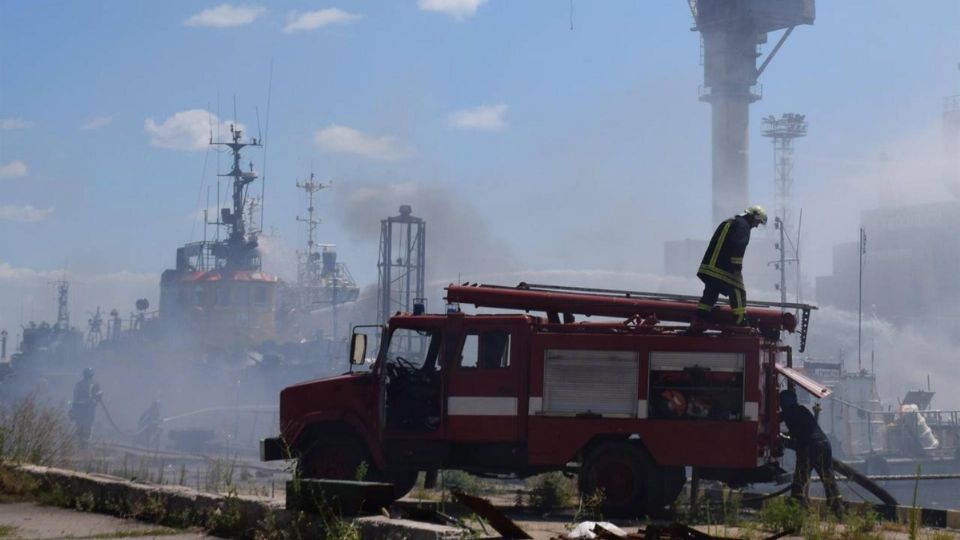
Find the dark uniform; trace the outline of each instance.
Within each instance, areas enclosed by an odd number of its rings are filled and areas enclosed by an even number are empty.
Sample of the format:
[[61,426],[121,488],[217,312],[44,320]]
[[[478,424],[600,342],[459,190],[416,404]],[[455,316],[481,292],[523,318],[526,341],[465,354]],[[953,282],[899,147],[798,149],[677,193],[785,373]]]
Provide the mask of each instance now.
[[85,445],[89,441],[95,416],[97,403],[100,399],[102,394],[98,384],[94,382],[92,369],[86,368],[83,374],[83,378],[75,384],[72,403],[69,415],[76,428],[76,435],[81,444]]
[[815,469],[821,478],[830,508],[838,515],[842,514],[843,508],[832,465],[832,450],[828,438],[821,429],[811,411],[798,403],[794,392],[787,390],[781,393],[781,419],[787,426],[796,454],[796,464],[791,487],[791,497],[807,502],[806,493],[810,478],[810,469]]
[[710,241],[698,271],[697,275],[706,286],[697,307],[703,317],[707,317],[712,310],[720,294],[727,296],[738,325],[743,323],[746,310],[746,294],[742,276],[743,257],[750,239],[751,225],[747,215],[738,215],[724,221],[719,225]]
[[162,420],[159,400],[154,400],[148,408],[141,414],[138,425],[138,431],[136,435],[136,440],[139,444],[146,445],[156,445],[159,438]]

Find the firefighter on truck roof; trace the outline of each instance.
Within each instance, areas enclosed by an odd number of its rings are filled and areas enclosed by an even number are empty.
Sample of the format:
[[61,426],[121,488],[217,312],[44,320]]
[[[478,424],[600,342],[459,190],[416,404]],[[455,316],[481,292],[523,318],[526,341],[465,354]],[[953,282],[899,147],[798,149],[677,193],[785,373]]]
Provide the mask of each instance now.
[[698,315],[700,319],[708,319],[720,294],[727,296],[738,325],[746,325],[746,294],[742,274],[743,258],[750,239],[751,230],[761,224],[765,225],[767,221],[767,214],[761,206],[751,206],[743,213],[723,221],[717,228],[710,241],[699,268],[697,275],[705,285],[704,291],[698,305]]

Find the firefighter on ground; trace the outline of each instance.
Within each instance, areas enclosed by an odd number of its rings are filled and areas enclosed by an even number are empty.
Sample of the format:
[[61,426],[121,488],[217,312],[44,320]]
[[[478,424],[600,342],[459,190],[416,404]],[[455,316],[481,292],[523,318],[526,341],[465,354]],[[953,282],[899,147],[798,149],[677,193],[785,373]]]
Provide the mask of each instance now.
[[146,446],[154,446],[158,441],[160,433],[162,421],[161,410],[160,408],[161,404],[159,400],[154,400],[151,404],[141,415],[138,424],[138,430],[136,436],[136,441],[140,444]]
[[821,479],[829,506],[838,517],[843,513],[842,499],[839,493],[832,465],[833,458],[831,445],[827,437],[819,426],[816,419],[811,411],[798,403],[796,393],[789,389],[780,392],[781,419],[786,425],[790,435],[788,446],[793,448],[796,454],[796,464],[791,487],[791,496],[807,505],[807,492],[811,469],[816,470]]
[[72,404],[69,413],[70,418],[75,426],[77,438],[83,446],[89,442],[97,405],[103,395],[99,386],[93,379],[94,371],[91,367],[86,367],[82,373],[82,379],[75,384]]
[[709,243],[698,271],[697,275],[706,286],[697,307],[699,319],[708,319],[720,294],[727,296],[738,325],[746,325],[746,294],[742,274],[743,258],[750,239],[751,229],[767,222],[767,214],[761,206],[751,206],[744,212],[724,221],[718,226]]

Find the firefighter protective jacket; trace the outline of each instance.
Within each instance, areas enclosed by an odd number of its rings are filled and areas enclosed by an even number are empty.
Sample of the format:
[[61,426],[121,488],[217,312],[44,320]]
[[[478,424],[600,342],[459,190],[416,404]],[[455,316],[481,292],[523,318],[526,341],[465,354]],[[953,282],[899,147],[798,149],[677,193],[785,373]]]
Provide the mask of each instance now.
[[738,215],[724,221],[719,225],[710,241],[697,274],[700,278],[705,280],[709,278],[720,281],[727,285],[741,289],[745,289],[741,274],[744,254],[750,239],[751,227],[746,217],[742,215]]
[[812,442],[828,442],[827,437],[819,426],[813,414],[805,407],[798,404],[795,404],[782,408],[781,418],[786,425],[791,436],[797,442],[798,446],[805,446]]

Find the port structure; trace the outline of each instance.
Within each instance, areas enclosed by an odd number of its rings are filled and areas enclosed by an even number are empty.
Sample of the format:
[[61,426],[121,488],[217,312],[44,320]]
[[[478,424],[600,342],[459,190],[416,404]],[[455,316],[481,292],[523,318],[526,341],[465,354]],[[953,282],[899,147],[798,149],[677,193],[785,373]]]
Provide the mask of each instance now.
[[944,181],[948,187],[956,196],[960,197],[960,94],[944,97],[943,122],[943,132],[944,148],[946,157],[944,165]]
[[[378,297],[378,324],[386,324],[395,312],[410,313],[415,312],[415,304],[423,305],[425,301],[426,233],[426,224],[423,219],[412,215],[411,205],[402,205],[399,209],[399,215],[381,220],[380,250],[378,266],[379,274]],[[405,350],[410,350],[417,345],[410,342]]]
[[57,321],[55,327],[57,330],[62,332],[70,329],[69,298],[69,291],[70,283],[64,278],[53,283],[57,288],[57,302],[58,308]]
[[[762,97],[753,88],[764,71],[797,25],[813,24],[815,16],[815,0],[687,0],[696,25],[691,29],[700,32],[702,40],[702,58],[704,70],[704,80],[699,99],[710,104],[712,111],[712,200],[713,223],[717,223],[743,210],[749,203],[749,188],[748,161],[749,105]],[[767,32],[787,29],[759,67],[756,62],[760,56],[757,48],[767,41]]]
[[[786,265],[795,263],[799,274],[799,254],[796,243],[790,234],[795,231],[792,221],[791,191],[793,182],[794,154],[794,140],[806,136],[808,126],[804,115],[795,113],[784,113],[779,118],[772,115],[765,117],[762,121],[763,129],[762,134],[772,140],[774,151],[774,173],[776,206],[775,227],[779,236],[775,245],[780,259],[772,263],[779,272],[779,281],[776,286],[780,293],[781,304],[787,301],[787,284]],[[786,246],[790,243],[790,253]],[[799,275],[797,281],[799,285]]]
[[778,118],[772,115],[765,117],[762,121],[763,129],[762,134],[772,140],[774,151],[774,169],[776,208],[776,212],[786,227],[788,231],[792,230],[792,218],[791,191],[794,178],[793,174],[794,164],[794,140],[806,136],[808,125],[804,115],[795,113],[785,113]]

